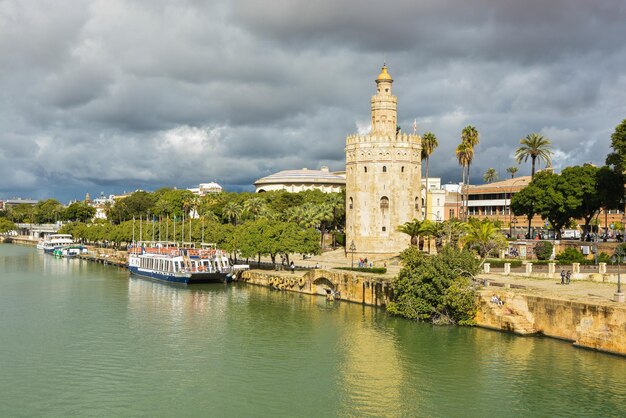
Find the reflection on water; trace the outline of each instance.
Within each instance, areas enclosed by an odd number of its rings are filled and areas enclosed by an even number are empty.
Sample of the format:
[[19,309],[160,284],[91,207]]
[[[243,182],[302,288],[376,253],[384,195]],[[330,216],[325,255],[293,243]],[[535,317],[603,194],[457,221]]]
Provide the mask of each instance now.
[[25,247],[0,244],[0,403],[3,416],[281,416],[619,416],[626,407],[626,359],[573,348],[566,342],[537,338],[525,338],[472,328],[436,327],[388,317],[385,312],[354,304],[326,302],[324,298],[268,290],[255,286],[211,284],[186,287],[130,277],[125,270],[74,260],[56,259]]

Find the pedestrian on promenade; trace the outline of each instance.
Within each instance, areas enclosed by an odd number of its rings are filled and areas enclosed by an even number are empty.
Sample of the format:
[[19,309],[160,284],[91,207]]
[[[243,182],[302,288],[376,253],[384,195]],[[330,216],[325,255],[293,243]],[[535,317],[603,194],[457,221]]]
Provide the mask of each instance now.
[[565,279],[566,275],[565,270],[562,270],[560,274],[561,278],[561,285],[564,285],[565,283]]
[[291,261],[290,265],[291,273],[294,274],[295,270],[295,266],[293,261]]
[[566,284],[569,285],[570,283],[571,276],[571,272],[568,270],[566,274]]

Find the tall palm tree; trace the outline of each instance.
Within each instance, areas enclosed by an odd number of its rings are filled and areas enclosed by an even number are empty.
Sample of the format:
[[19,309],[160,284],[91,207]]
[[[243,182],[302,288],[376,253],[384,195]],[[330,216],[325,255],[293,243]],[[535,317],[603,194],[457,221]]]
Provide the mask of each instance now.
[[519,169],[515,166],[512,166],[506,169],[506,170],[510,175],[511,173],[511,178],[514,178],[516,173],[517,173]]
[[[429,180],[429,158],[430,156],[438,146],[438,142],[436,136],[432,132],[428,132],[423,135],[422,141],[422,147],[421,156],[422,160],[426,159],[425,174],[426,180],[425,207],[426,211],[428,211],[428,202]],[[428,219],[428,213],[426,213],[426,219]]]
[[536,160],[543,161],[549,166],[551,163],[551,155],[553,154],[551,148],[551,141],[547,138],[535,133],[531,133],[520,140],[521,146],[516,150],[515,155],[516,160],[518,163],[525,162],[530,158],[532,163],[531,168],[531,179],[534,178]]
[[460,166],[462,167],[462,182],[461,197],[463,209],[463,218],[466,218],[466,205],[464,195],[465,197],[465,190],[467,179],[467,171],[470,163],[473,157],[473,148],[466,143],[462,142],[456,147],[456,156]]
[[[480,140],[480,134],[474,126],[468,125],[462,131],[461,137],[462,141],[467,144],[473,149],[479,144]],[[467,169],[468,171],[468,183],[469,181],[469,165]],[[472,154],[472,160],[473,158],[473,152]],[[470,164],[472,162],[470,158]]]
[[488,169],[487,169],[483,177],[483,179],[486,183],[490,183],[498,180],[498,174],[495,168],[490,168]]

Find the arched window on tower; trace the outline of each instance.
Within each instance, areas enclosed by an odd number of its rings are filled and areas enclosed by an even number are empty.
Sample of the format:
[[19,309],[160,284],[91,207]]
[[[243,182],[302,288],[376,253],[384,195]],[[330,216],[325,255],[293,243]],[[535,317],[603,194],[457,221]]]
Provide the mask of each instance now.
[[349,209],[353,209],[353,199],[351,196],[349,199]]
[[380,206],[381,210],[385,210],[389,208],[389,201],[388,197],[384,196],[380,199]]

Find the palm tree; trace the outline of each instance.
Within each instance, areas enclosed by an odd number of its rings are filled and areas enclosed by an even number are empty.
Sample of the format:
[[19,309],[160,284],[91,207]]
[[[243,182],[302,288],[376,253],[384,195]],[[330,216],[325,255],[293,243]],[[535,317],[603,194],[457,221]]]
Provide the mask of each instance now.
[[[423,135],[422,141],[422,149],[421,156],[422,160],[426,160],[425,172],[426,182],[425,205],[426,211],[428,211],[428,206],[429,174],[429,158],[430,156],[438,146],[438,142],[436,136],[432,132],[428,132]],[[426,213],[426,218],[428,218],[428,213]]]
[[514,178],[516,173],[518,172],[518,167],[514,166],[512,166],[506,169],[506,170],[510,175],[511,173],[511,178]]
[[473,157],[473,150],[467,143],[461,142],[456,149],[456,156],[460,166],[462,167],[462,181],[461,198],[463,209],[463,217],[466,218],[466,209],[464,196],[466,181],[467,174],[467,170],[471,161]]
[[518,163],[525,162],[530,158],[532,163],[531,168],[531,179],[534,178],[536,160],[543,161],[548,165],[550,165],[552,152],[551,147],[551,141],[547,138],[535,133],[531,133],[520,140],[521,146],[516,150],[515,155],[516,160]]
[[472,219],[468,223],[469,229],[463,240],[465,245],[476,250],[481,258],[481,266],[487,257],[492,251],[502,249],[507,245],[507,241],[495,224],[487,219],[482,220]]
[[241,206],[235,202],[230,201],[225,204],[222,209],[222,214],[228,221],[228,222],[232,223],[236,225],[238,220],[242,217],[243,210]]
[[487,169],[483,177],[483,180],[487,183],[491,183],[497,180],[498,180],[498,174],[495,168],[491,168]]
[[251,215],[253,219],[256,219],[260,214],[264,212],[265,208],[265,202],[263,198],[258,197],[254,197],[245,201],[243,206],[245,211]]
[[411,221],[409,221],[397,227],[397,231],[401,232],[410,236],[410,241],[411,245],[419,245],[419,249],[422,250],[423,248],[423,237],[428,235],[428,231],[431,223],[429,220],[422,220],[414,219]]

